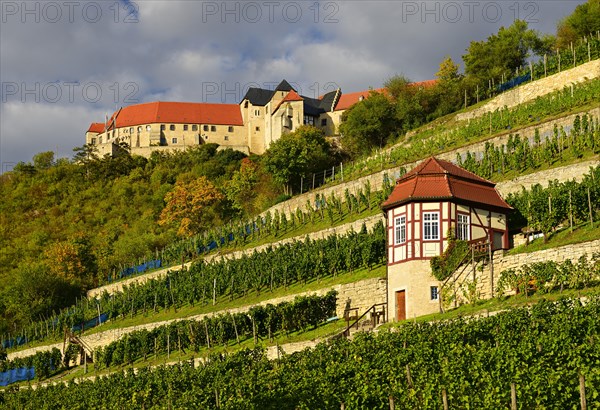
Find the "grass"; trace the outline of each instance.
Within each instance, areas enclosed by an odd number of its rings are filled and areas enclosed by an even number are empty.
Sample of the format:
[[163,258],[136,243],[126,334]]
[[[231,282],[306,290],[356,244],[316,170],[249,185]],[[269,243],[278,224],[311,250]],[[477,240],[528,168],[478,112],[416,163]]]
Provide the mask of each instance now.
[[[266,291],[259,294],[255,291],[249,292],[246,296],[231,300],[226,296],[217,298],[215,305],[210,304],[192,306],[188,304],[181,306],[176,309],[171,308],[161,310],[155,313],[150,311],[145,314],[138,314],[132,317],[111,320],[99,326],[84,332],[83,336],[94,334],[110,330],[176,319],[184,319],[194,315],[214,313],[219,311],[257,304],[273,299],[305,292],[309,292],[344,284],[352,283],[371,278],[384,278],[386,273],[386,265],[381,265],[370,270],[364,267],[351,273],[346,273],[325,277],[319,280],[315,279],[309,281],[305,284],[301,283],[295,283],[285,288],[276,288],[272,291]],[[8,350],[9,353],[54,343],[62,342],[62,339],[46,339],[37,341]]]
[[528,253],[579,243],[600,239],[600,221],[594,223],[593,226],[588,222],[575,225],[572,231],[569,227],[564,227],[550,234],[547,242],[544,242],[544,238],[537,238],[528,245],[524,244],[514,248],[507,253],[510,255]]

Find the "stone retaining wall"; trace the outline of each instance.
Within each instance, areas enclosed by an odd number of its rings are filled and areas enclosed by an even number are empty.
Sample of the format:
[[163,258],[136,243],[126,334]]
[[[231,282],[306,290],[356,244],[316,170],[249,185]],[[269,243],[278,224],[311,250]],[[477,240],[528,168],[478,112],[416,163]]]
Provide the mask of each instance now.
[[[595,252],[600,252],[600,239],[597,240],[528,253],[523,253],[512,255],[506,255],[501,251],[495,251],[493,258],[493,269],[494,273],[492,281],[490,265],[486,263],[483,267],[483,272],[476,268],[477,291],[480,299],[487,299],[491,297],[492,282],[494,287],[494,295],[496,294],[495,290],[502,271],[514,268],[519,268],[524,265],[536,262],[553,261],[559,263],[569,260],[576,262],[581,256],[586,255],[589,257]],[[457,294],[460,300],[465,301],[465,299],[462,295],[462,290],[466,290],[469,283],[472,283],[472,271],[470,266],[465,273],[456,282]],[[483,266],[478,263],[478,267]]]
[[[373,304],[386,302],[386,280],[379,278],[373,278],[347,284],[341,284],[323,288],[318,290],[305,292],[271,299],[252,305],[248,305],[237,308],[228,309],[206,314],[201,314],[179,319],[151,323],[123,328],[113,329],[102,332],[82,336],[81,339],[92,349],[96,349],[119,339],[126,334],[134,331],[143,329],[150,330],[180,320],[200,320],[206,316],[211,316],[224,313],[235,313],[246,312],[253,306],[271,304],[276,304],[286,301],[291,301],[297,296],[316,294],[323,295],[333,289],[338,291],[338,297],[336,315],[342,318],[347,307],[358,308],[360,315]],[[8,359],[30,356],[40,351],[51,350],[54,346],[62,350],[62,343],[32,348],[14,352],[8,354]]]
[[565,87],[599,77],[600,77],[600,58],[573,68],[520,86],[514,89],[505,92],[499,95],[481,107],[471,111],[464,113],[457,114],[456,119],[458,121],[467,120],[481,116],[488,112],[506,107],[510,108],[527,102],[550,93],[563,89]]

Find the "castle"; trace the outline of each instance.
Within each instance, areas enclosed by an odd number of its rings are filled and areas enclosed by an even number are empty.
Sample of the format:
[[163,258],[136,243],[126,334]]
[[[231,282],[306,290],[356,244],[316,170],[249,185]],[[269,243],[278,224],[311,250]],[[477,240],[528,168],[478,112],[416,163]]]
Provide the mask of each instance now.
[[[92,123],[86,133],[86,143],[96,146],[100,155],[112,155],[121,143],[127,144],[133,154],[149,157],[153,151],[166,151],[181,150],[206,143],[217,143],[222,148],[231,148],[246,153],[262,154],[285,133],[293,131],[306,123],[322,130],[326,136],[336,136],[344,112],[353,105],[369,96],[370,90],[343,94],[339,88],[314,99],[300,94],[284,79],[274,90],[250,87],[239,104],[226,104],[179,102],[153,102],[134,105],[119,109],[104,123]],[[433,80],[413,84],[413,86],[426,87],[434,84]]]

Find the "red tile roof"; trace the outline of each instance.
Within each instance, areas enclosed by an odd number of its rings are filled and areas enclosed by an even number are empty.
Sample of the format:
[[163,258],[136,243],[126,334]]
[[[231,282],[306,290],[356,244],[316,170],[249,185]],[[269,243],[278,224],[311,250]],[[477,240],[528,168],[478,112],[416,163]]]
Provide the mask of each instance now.
[[[239,105],[235,104],[196,103],[184,102],[161,102],[159,101],[134,105],[122,108],[113,114],[108,122],[110,130],[114,125],[118,128],[153,123],[175,123],[229,125],[243,125],[243,122]],[[113,124],[113,120],[116,116],[116,124]]]
[[274,114],[280,107],[284,102],[302,101],[304,100],[296,91],[292,89],[279,103],[273,111]]
[[504,210],[512,209],[500,196],[496,190],[493,182],[484,179],[449,162],[431,157],[420,164],[408,173],[397,180],[395,188],[381,207],[385,210],[393,208],[407,202],[437,200],[458,200]]
[[377,93],[381,93],[385,92],[385,88],[380,88],[380,89],[360,91],[359,92],[349,93],[346,94],[342,93],[336,106],[334,110],[335,111],[345,110],[363,99],[368,98],[371,92],[372,91]]
[[295,90],[291,90],[282,101],[303,101],[303,99]]
[[[334,111],[345,110],[349,108],[361,100],[361,98],[368,98],[371,91],[379,93],[386,93],[386,88],[380,88],[378,89],[361,91],[347,94],[342,94],[336,106]],[[407,86],[414,87],[419,87],[428,88],[434,86],[437,82],[436,78],[432,80],[427,80],[419,82],[411,83]]]
[[105,124],[103,123],[92,123],[89,128],[87,132],[98,133],[103,133],[105,129]]

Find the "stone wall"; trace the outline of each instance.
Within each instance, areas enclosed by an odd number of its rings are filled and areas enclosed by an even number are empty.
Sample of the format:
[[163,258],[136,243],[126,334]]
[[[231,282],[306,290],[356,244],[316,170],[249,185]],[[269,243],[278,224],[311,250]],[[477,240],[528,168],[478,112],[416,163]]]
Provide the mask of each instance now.
[[471,111],[464,113],[457,114],[456,119],[458,121],[466,120],[478,117],[488,112],[506,107],[510,108],[530,101],[542,96],[564,88],[573,84],[580,83],[595,78],[600,77],[600,58],[574,68],[531,82],[505,92],[496,97],[481,107]]
[[[344,311],[349,307],[358,309],[360,315],[374,304],[386,302],[386,283],[385,278],[372,278],[347,284],[341,284],[323,288],[315,291],[310,291],[271,299],[255,304],[205,314],[201,314],[179,319],[157,322],[123,328],[113,329],[88,335],[84,335],[80,338],[92,349],[96,349],[112,342],[131,332],[144,329],[149,330],[180,320],[200,320],[205,317],[225,313],[239,313],[248,311],[253,306],[271,304],[276,304],[286,301],[291,301],[297,296],[317,294],[324,295],[334,288],[338,293],[336,315],[341,318],[344,316]],[[8,354],[8,359],[30,356],[39,351],[51,350],[54,346],[62,350],[62,343],[26,349]]]
[[[553,261],[559,263],[569,260],[575,262],[583,255],[591,256],[595,252],[600,251],[600,239],[597,240],[528,253],[515,254],[513,255],[505,254],[501,251],[495,251],[493,258],[493,277],[492,277],[489,263],[479,263],[476,267],[476,288],[480,299],[489,299],[492,295],[491,289],[493,284],[494,290],[493,295],[495,295],[500,273],[505,270],[515,268],[519,268],[524,265],[536,262]],[[465,302],[466,298],[462,296],[463,290],[466,291],[468,284],[472,283],[472,267],[468,266],[464,274],[457,278],[456,283],[457,294],[460,301]],[[453,283],[453,278],[447,283]]]

